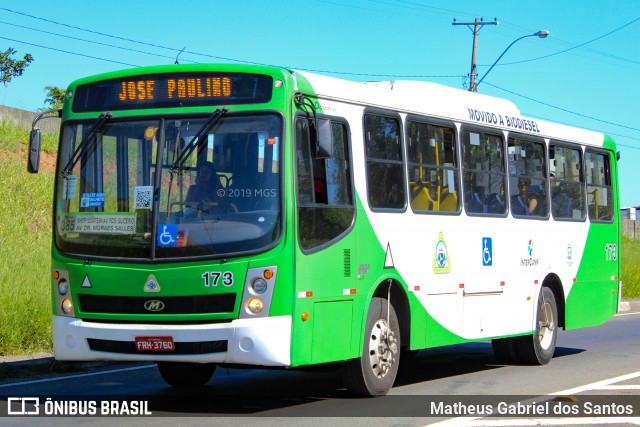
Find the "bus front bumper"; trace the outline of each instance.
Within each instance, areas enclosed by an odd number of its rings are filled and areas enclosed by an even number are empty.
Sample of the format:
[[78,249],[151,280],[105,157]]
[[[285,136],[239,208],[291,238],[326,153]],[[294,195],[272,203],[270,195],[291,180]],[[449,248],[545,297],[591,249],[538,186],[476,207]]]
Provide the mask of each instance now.
[[[127,324],[103,323],[59,316],[53,316],[52,324],[53,334],[53,347],[56,360],[67,361],[162,361],[208,363],[227,363],[266,366],[290,366],[291,332],[292,321],[291,316],[282,316],[251,319],[239,319],[226,323],[190,325]],[[138,351],[136,347],[136,339],[150,340],[157,339],[165,340],[170,336],[175,348],[171,351]]]

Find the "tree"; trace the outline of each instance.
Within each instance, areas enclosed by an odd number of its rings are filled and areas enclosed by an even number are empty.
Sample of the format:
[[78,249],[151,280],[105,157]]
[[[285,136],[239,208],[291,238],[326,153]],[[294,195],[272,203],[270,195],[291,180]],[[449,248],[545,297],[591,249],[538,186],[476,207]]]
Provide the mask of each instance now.
[[63,104],[66,91],[65,89],[54,86],[46,86],[45,89],[47,91],[47,95],[45,99],[45,105],[49,105],[40,111],[50,112],[60,110],[63,108]]
[[15,60],[11,57],[16,53],[16,50],[12,48],[8,48],[5,52],[0,52],[0,66],[1,80],[4,85],[7,86],[13,77],[17,77],[22,75],[25,69],[33,60],[33,55],[26,53],[23,60]]

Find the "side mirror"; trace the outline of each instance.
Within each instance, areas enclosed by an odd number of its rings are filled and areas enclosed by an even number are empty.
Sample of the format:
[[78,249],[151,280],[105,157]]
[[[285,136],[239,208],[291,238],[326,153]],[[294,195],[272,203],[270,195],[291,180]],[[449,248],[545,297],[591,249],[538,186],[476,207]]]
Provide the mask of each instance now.
[[315,158],[320,159],[327,158],[331,158],[333,154],[332,139],[331,124],[330,120],[324,119],[317,119],[316,122],[317,127],[316,132],[317,137],[316,142],[316,153]]
[[36,125],[40,120],[53,117],[61,117],[62,110],[57,110],[59,111],[41,113],[34,118],[30,135],[27,164],[27,169],[29,173],[38,173],[39,169],[40,154],[41,148],[42,134],[40,129],[36,128]]
[[27,169],[29,173],[38,173],[39,167],[40,156],[42,135],[40,129],[33,129],[30,134],[28,154]]

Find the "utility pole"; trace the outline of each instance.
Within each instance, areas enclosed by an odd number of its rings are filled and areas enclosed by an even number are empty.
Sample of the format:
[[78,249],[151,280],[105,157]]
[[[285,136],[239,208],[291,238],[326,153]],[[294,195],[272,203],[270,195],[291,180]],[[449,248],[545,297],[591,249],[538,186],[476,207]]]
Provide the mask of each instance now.
[[[456,26],[459,25],[466,25],[473,33],[473,44],[471,66],[469,91],[473,92],[477,91],[477,87],[475,83],[476,71],[476,61],[477,41],[479,30],[485,25],[498,25],[497,17],[491,22],[484,22],[481,17],[480,20],[477,17],[474,22],[462,22],[458,23],[454,18],[452,25]],[[470,27],[473,25],[473,28]]]

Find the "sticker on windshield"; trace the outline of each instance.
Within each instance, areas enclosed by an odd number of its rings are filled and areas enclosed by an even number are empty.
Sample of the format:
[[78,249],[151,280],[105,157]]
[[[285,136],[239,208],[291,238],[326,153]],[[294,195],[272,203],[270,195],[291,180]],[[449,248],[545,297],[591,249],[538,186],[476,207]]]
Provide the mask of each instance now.
[[78,175],[69,175],[63,182],[63,191],[62,200],[73,200],[76,196],[77,181]]
[[70,213],[60,218],[60,225],[63,232],[72,233],[111,234],[117,234],[130,235],[135,234],[136,226],[136,215],[128,213]]
[[150,141],[154,139],[156,135],[156,131],[157,132],[155,127],[150,126],[146,128],[144,132],[144,137],[145,139]]
[[152,207],[153,186],[136,186],[134,189],[134,209],[151,209]]
[[82,193],[80,200],[80,207],[85,208],[89,208],[98,207],[103,208],[105,201],[105,192],[97,192],[95,193]]
[[169,246],[177,246],[178,242],[178,224],[159,224],[158,227],[157,238],[157,242],[158,246],[166,247]]

